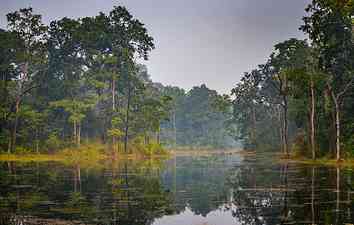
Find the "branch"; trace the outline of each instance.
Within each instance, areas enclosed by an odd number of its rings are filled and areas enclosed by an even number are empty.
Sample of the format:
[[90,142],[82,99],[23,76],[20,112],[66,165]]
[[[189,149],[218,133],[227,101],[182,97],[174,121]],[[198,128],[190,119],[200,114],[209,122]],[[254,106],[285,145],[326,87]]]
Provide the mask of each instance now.
[[40,86],[39,83],[38,85],[34,85],[28,88],[19,95],[18,97],[21,98],[29,92],[34,89]]
[[340,92],[337,96],[337,100],[339,100],[342,96],[343,95],[345,94],[352,85],[354,81],[354,75],[349,82],[348,84],[347,82],[347,84],[343,90],[343,91]]

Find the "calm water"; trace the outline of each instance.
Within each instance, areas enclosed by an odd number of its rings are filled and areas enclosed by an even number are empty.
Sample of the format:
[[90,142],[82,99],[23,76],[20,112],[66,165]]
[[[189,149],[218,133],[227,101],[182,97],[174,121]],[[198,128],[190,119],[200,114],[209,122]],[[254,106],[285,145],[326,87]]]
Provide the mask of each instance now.
[[247,224],[351,224],[354,220],[354,178],[352,169],[304,166],[293,164],[281,165],[271,163],[268,156],[246,158],[236,155],[226,155],[207,157],[179,157],[165,161],[152,161],[138,162],[134,161],[104,162],[98,165],[64,165],[57,163],[31,163],[25,164],[4,162],[0,163],[0,225],[20,224],[24,225],[41,224],[93,224],[108,225],[112,224],[127,225],[216,225]]

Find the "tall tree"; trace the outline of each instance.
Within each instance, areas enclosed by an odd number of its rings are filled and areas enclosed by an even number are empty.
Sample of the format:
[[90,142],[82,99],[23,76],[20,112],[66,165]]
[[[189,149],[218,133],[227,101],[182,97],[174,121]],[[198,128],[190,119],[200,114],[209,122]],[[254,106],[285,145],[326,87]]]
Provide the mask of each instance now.
[[335,115],[333,119],[335,129],[336,151],[336,159],[340,161],[341,155],[341,112],[344,102],[345,96],[350,88],[352,88],[354,80],[353,72],[353,59],[352,21],[351,16],[353,15],[354,5],[352,0],[313,0],[305,10],[311,15],[304,17],[304,25],[300,28],[308,34],[313,43],[319,50],[320,59],[319,63],[321,68],[327,73],[327,91],[328,91],[333,103],[333,110]]
[[17,45],[17,52],[16,59],[11,64],[14,68],[16,74],[13,80],[15,84],[12,95],[14,100],[12,104],[14,117],[11,132],[11,137],[8,151],[14,150],[16,145],[16,141],[18,126],[18,119],[22,99],[27,94],[40,85],[41,77],[46,69],[47,54],[46,51],[46,43],[47,27],[42,23],[40,14],[33,14],[32,8],[26,8],[7,14],[7,16],[9,31],[15,34],[22,44]]
[[268,82],[272,83],[276,90],[279,96],[279,103],[283,110],[282,119],[282,138],[283,142],[282,147],[285,154],[289,157],[289,140],[288,121],[289,99],[291,88],[289,79],[293,72],[300,69],[306,65],[306,55],[307,45],[305,41],[301,41],[296,39],[291,39],[284,42],[275,45],[275,52],[272,53],[268,62],[267,65],[268,70],[266,71],[268,78]]

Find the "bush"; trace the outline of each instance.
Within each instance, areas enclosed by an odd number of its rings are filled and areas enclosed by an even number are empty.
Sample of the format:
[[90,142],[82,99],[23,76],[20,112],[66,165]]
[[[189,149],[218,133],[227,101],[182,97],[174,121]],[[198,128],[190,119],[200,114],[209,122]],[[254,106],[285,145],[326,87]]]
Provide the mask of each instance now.
[[295,156],[305,156],[309,153],[307,144],[306,139],[306,134],[304,130],[301,130],[297,132],[292,144],[291,149]]
[[167,154],[166,150],[162,147],[162,145],[155,142],[153,143],[151,143],[145,146],[143,153],[145,155],[151,156],[154,155],[162,155]]
[[30,154],[32,151],[28,148],[21,146],[16,146],[15,151],[14,153],[17,154]]
[[346,155],[350,157],[351,158],[353,158],[354,156],[354,135],[352,135],[352,137],[347,140],[344,144],[344,147]]
[[59,139],[57,134],[55,133],[51,133],[45,143],[45,145],[49,151],[53,151],[61,148],[62,146],[62,141]]

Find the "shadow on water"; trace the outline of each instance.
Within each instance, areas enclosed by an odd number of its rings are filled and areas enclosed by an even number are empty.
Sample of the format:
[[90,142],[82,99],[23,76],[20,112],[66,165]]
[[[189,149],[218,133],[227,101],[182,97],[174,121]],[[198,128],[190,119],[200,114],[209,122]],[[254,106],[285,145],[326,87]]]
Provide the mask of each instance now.
[[129,225],[167,225],[188,224],[192,225],[267,224],[353,224],[353,170],[346,168],[304,166],[293,164],[275,164],[266,159],[271,157],[253,156],[249,158],[237,155],[225,155],[221,156],[201,156],[191,157],[183,156],[164,161],[141,161],[133,160],[105,162],[98,166],[74,165],[66,165],[51,162],[29,163],[0,162],[0,225],[66,224]]

